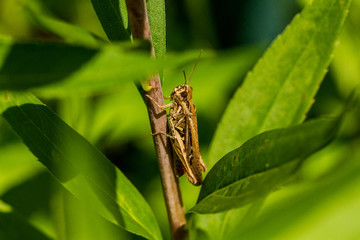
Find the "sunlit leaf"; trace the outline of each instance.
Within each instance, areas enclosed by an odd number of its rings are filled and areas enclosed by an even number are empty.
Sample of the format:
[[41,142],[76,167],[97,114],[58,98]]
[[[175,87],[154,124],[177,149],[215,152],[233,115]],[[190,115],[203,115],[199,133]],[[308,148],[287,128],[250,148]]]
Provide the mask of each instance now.
[[165,1],[161,0],[150,0],[146,2],[150,28],[154,48],[156,57],[159,58],[163,58],[165,54],[166,50],[166,39],[165,16]]
[[[260,199],[248,208],[243,207],[243,208],[232,209],[225,212],[215,213],[210,215],[206,215],[194,214],[192,216],[196,222],[196,228],[192,228],[190,233],[194,239],[205,240],[232,239],[228,237],[229,233],[234,233],[233,228],[237,232],[242,229],[249,225],[249,223],[253,223],[262,207],[264,200]],[[241,234],[236,237],[240,239]]]
[[359,161],[360,153],[358,150],[359,140],[345,146],[352,152],[341,158],[342,162],[333,172],[314,181],[299,183],[289,187],[287,196],[282,197],[277,200],[269,199],[269,204],[265,206],[262,214],[258,217],[257,221],[248,226],[235,228],[227,234],[226,239],[236,239],[240,237],[246,239],[297,239],[356,239],[360,236],[358,215],[360,214],[360,193],[358,190],[360,186],[360,168]]
[[45,165],[60,183],[87,206],[108,220],[131,232],[145,237],[151,239],[161,239],[161,235],[155,218],[150,208],[141,195],[122,173],[122,172],[113,166],[105,156],[85,139],[73,130],[37,99],[30,94],[19,94],[3,93],[0,98],[0,110],[2,115],[42,164]]
[[[133,239],[135,236],[118,227],[117,225],[106,220],[97,214],[89,210],[87,206],[66,191],[60,191],[54,196],[56,196],[52,201],[52,214],[57,217],[54,222],[56,225],[58,230],[63,230],[58,236],[67,236],[68,239],[81,240],[97,240],[100,238],[106,240]],[[59,237],[55,239],[61,238]]]
[[334,59],[332,62],[331,69],[334,76],[334,80],[337,88],[344,97],[355,87],[360,85],[360,67],[360,52],[358,47],[360,43],[360,35],[358,29],[360,29],[360,23],[359,19],[360,13],[360,1],[356,0],[352,2],[351,7],[351,11],[349,11],[349,15],[346,22],[345,22],[343,31],[339,38],[340,45],[336,49],[334,53]]
[[330,142],[336,135],[340,123],[341,117],[334,119],[326,119],[310,121],[293,127],[269,131],[252,138],[239,148],[229,153],[216,164],[208,174],[205,179],[199,196],[198,203],[190,211],[202,213],[211,213],[218,212],[242,206],[246,204],[251,203],[270,192],[277,186],[287,181],[297,168],[301,160],[318,150]]
[[209,154],[209,166],[213,165],[218,159],[231,150],[241,145],[247,140],[258,133],[271,129],[288,126],[301,122],[312,103],[315,94],[325,74],[333,52],[338,35],[348,10],[350,0],[314,0],[311,4],[307,5],[301,13],[294,18],[292,22],[281,35],[280,34],[254,68],[248,75],[243,84],[237,91],[228,106],[216,131]]

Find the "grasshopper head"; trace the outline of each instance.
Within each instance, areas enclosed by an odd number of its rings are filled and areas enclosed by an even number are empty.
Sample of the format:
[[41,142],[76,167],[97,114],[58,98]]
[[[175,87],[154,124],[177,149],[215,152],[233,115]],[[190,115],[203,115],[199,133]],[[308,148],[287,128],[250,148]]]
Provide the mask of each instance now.
[[185,80],[185,84],[180,85],[173,89],[171,93],[170,98],[175,101],[190,101],[192,98],[192,87],[188,85],[189,82],[191,78],[203,50],[201,50],[198,58],[194,66],[190,76],[188,80],[186,77],[185,71],[183,71]]
[[187,101],[192,99],[192,87],[186,84],[182,84],[173,89],[170,96],[172,100],[177,101]]

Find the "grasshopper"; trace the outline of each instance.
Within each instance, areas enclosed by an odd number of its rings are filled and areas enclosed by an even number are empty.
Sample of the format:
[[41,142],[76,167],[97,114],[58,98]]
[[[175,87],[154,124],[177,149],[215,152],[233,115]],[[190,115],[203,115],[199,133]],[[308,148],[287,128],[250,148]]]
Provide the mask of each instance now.
[[202,52],[201,51],[188,80],[186,77],[185,71],[183,71],[185,79],[185,83],[174,88],[169,97],[163,97],[174,101],[164,106],[159,105],[154,99],[147,95],[147,97],[151,100],[161,109],[166,109],[170,107],[168,118],[170,133],[158,132],[154,133],[151,135],[163,134],[170,138],[174,150],[177,156],[177,158],[174,163],[174,171],[177,177],[181,176],[185,173],[190,183],[196,186],[201,185],[203,181],[202,172],[206,172],[207,169],[200,153],[199,146],[197,121],[196,110],[192,97],[193,89],[188,84],[194,71]]

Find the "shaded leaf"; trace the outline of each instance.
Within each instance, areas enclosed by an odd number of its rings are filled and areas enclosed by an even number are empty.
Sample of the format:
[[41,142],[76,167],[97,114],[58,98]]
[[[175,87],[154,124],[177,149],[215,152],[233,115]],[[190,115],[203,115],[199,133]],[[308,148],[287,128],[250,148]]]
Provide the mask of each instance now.
[[52,239],[30,224],[27,221],[17,214],[13,212],[0,212],[0,239],[13,240],[21,240],[25,239],[34,240],[48,240]]
[[105,32],[110,41],[130,40],[130,36],[126,28],[124,19],[127,19],[126,8],[124,0],[91,0],[93,6],[96,13]]
[[87,206],[108,220],[118,225],[128,231],[145,237],[151,239],[161,239],[161,235],[155,218],[147,203],[136,189],[118,169],[114,167],[106,157],[85,139],[73,130],[37,99],[30,94],[17,94],[1,93],[0,111],[2,115],[42,164],[45,165],[60,183]]
[[86,63],[90,61],[96,55],[97,51],[94,49],[90,49],[82,47],[68,46],[68,45],[53,43],[16,43],[9,39],[0,39],[0,55],[1,59],[0,80],[0,89],[5,89],[22,90],[38,86],[55,82],[66,78],[78,70]]
[[[30,178],[25,174],[25,176],[19,175],[15,175],[18,179],[15,185],[10,188],[0,197],[3,202],[11,206],[11,209],[25,219],[31,224],[53,238],[55,237],[54,220],[54,211],[52,211],[50,206],[54,207],[54,197],[53,192],[59,189],[59,185],[45,168],[37,160],[36,162],[33,155],[31,161],[31,162],[40,166],[43,171],[36,175]],[[21,159],[15,158],[16,160],[11,159],[10,162],[21,162]],[[3,159],[8,163],[10,159]],[[25,148],[27,147],[23,144],[20,144]],[[99,216],[104,221],[109,222]],[[14,169],[15,174],[17,169]]]
[[5,192],[15,186],[27,180],[40,172],[44,171],[45,169],[42,165],[35,161],[35,157],[31,153],[23,144],[19,143],[10,144],[4,145],[0,147],[0,196]]
[[158,69],[157,63],[149,58],[148,54],[140,51],[131,51],[132,48],[128,44],[107,46],[97,49],[53,43],[19,43],[15,42],[10,39],[0,39],[0,89],[17,90],[23,90],[53,84],[42,89],[40,93],[52,96],[60,96],[74,92],[82,92],[97,91],[110,88],[116,86],[120,83],[127,82],[147,76]]
[[91,33],[85,29],[71,24],[60,20],[54,17],[44,9],[42,5],[38,1],[34,0],[20,0],[25,4],[25,8],[31,17],[38,25],[42,27],[46,30],[58,36],[63,39],[68,43],[81,45],[88,46],[97,46],[101,41]]
[[233,208],[239,207],[254,201],[260,197],[265,195],[271,191],[277,186],[287,181],[297,168],[301,160],[318,150],[330,142],[335,136],[341,122],[341,117],[334,119],[325,119],[310,121],[293,127],[269,131],[256,136],[248,141],[241,147],[229,153],[220,160],[211,170],[205,178],[199,197],[198,202],[190,211],[202,213],[211,213],[218,212]]
[[209,153],[209,166],[213,165],[218,159],[231,150],[241,145],[247,140],[259,133],[270,129],[292,125],[303,121],[306,113],[311,105],[314,96],[325,74],[330,61],[339,32],[348,11],[350,0],[314,0],[298,15],[294,19],[281,35],[276,39],[246,78],[243,84],[237,91],[228,106],[222,118],[214,136]]
[[1,196],[2,201],[6,202],[8,204],[19,213],[25,217],[30,217],[34,212],[39,211],[43,211],[49,214],[49,204],[51,196],[51,191],[55,184],[53,179],[47,171],[44,171],[25,181],[10,189]]

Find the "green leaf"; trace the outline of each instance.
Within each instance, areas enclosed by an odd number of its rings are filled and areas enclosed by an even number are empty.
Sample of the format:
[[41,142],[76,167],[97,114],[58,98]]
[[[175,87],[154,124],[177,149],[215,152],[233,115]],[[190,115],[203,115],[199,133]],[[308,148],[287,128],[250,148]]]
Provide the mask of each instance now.
[[98,46],[100,41],[93,35],[89,32],[83,28],[76,26],[60,20],[54,17],[44,9],[38,1],[34,0],[21,0],[25,6],[25,8],[29,14],[32,19],[40,26],[63,39],[68,43],[81,45],[86,46]]
[[344,25],[343,31],[339,38],[340,45],[336,49],[334,55],[334,59],[332,62],[331,69],[334,76],[334,80],[337,88],[340,93],[345,96],[355,87],[360,85],[360,68],[357,66],[360,66],[360,57],[359,53],[360,33],[358,30],[360,26],[360,23],[358,19],[360,15],[360,1],[353,1],[351,5],[351,11],[349,11],[349,15]]
[[6,191],[39,173],[45,170],[38,162],[34,161],[35,158],[30,152],[23,144],[19,143],[9,144],[0,147],[0,196]]
[[110,41],[130,40],[130,36],[127,30],[125,25],[127,20],[127,14],[125,2],[124,0],[91,0],[93,6],[102,26]]
[[10,39],[0,39],[0,89],[17,90],[23,90],[48,85],[41,90],[41,94],[55,96],[59,96],[73,92],[88,92],[109,89],[122,83],[145,77],[152,73],[158,69],[157,63],[149,58],[148,54],[141,51],[133,51],[129,44],[103,46],[102,48],[97,49],[53,43],[19,43],[15,42]]
[[52,43],[16,43],[9,39],[0,39],[1,64],[0,75],[0,89],[6,89],[23,90],[29,88],[51,83],[67,78],[73,73],[80,69],[83,65],[91,60],[96,55],[97,51],[94,49],[90,49],[82,47],[70,46],[62,44]]
[[[54,212],[51,208],[53,205],[55,199],[53,193],[59,189],[59,183],[55,181],[52,175],[37,161],[36,162],[33,155],[32,157],[32,163],[38,165],[43,171],[36,175],[30,178],[26,176],[16,175],[18,181],[16,185],[9,189],[3,194],[1,194],[1,200],[12,208],[14,212],[19,214],[31,224],[53,238],[56,236],[53,223],[54,217]],[[13,158],[10,162],[21,162],[21,159]],[[104,222],[108,222],[103,218],[99,216]],[[5,162],[9,162],[9,160],[4,158]],[[27,147],[23,144],[20,144],[25,148]]]
[[[60,237],[54,238],[57,239],[63,239],[59,236],[67,236],[64,239],[84,240],[97,240],[101,239],[108,240],[131,239],[144,238],[140,237],[136,237],[130,233],[120,228],[116,225],[106,220],[97,214],[91,211],[80,201],[66,191],[59,191],[52,200],[52,205],[56,207],[51,208],[53,216],[54,215],[59,217],[54,221],[58,229],[57,235]],[[54,200],[56,201],[54,205]]]
[[[147,113],[144,104],[143,99],[139,97],[137,88],[131,83],[122,85],[122,88],[110,95],[110,94],[98,100],[97,104],[93,106],[89,116],[93,123],[87,125],[92,128],[85,130],[92,133],[90,140],[95,142],[101,139],[102,144],[106,144],[108,146],[116,145],[120,142],[125,141],[129,141],[129,139],[143,139],[140,145],[144,144],[146,136],[151,132]],[[126,113],[133,113],[135,108],[136,114],[123,114]]]
[[155,218],[147,203],[136,189],[118,169],[113,166],[105,156],[85,139],[67,125],[50,110],[37,99],[30,94],[17,94],[3,93],[0,97],[0,111],[2,115],[42,164],[48,168],[58,181],[76,197],[82,201],[88,207],[110,221],[118,225],[128,231],[150,239],[161,239],[161,235]]
[[194,219],[196,223],[196,228],[190,228],[190,236],[194,235],[196,237],[194,239],[214,240],[223,239],[241,239],[240,234],[235,238],[228,238],[229,232],[233,234],[233,230],[239,233],[239,229],[242,229],[249,225],[249,223],[253,223],[258,216],[259,211],[261,210],[263,205],[264,199],[260,199],[260,200],[249,206],[249,208],[242,208],[232,209],[228,211],[224,212],[217,213],[209,215],[205,215],[195,214],[191,215]]
[[340,117],[333,119],[324,119],[311,121],[292,127],[265,132],[251,139],[239,148],[229,153],[220,160],[211,170],[206,177],[200,192],[198,203],[189,211],[203,213],[214,213],[242,206],[246,204],[250,203],[272,191],[275,187],[287,181],[298,167],[301,160],[328,144],[335,136],[342,118]]
[[262,213],[254,223],[244,228],[239,227],[234,229],[226,235],[226,239],[261,239],[358,239],[360,235],[358,217],[360,213],[360,193],[358,190],[360,187],[360,166],[359,162],[360,154],[358,150],[359,141],[358,139],[352,143],[346,142],[343,147],[347,148],[347,154],[340,157],[338,165],[328,174],[318,179],[295,184],[287,188],[285,196],[275,196],[269,200],[267,205],[263,207]]
[[259,133],[267,130],[296,124],[302,121],[311,105],[315,94],[325,74],[333,53],[336,41],[348,10],[350,0],[313,0],[301,13],[294,18],[292,22],[285,30],[272,44],[254,68],[248,75],[243,84],[236,92],[229,104],[222,118],[214,136],[209,153],[209,166],[213,165],[218,159],[233,149],[241,145],[247,140]]
[[[23,179],[23,181],[18,184],[7,191],[3,194],[1,196],[2,201],[10,205],[14,209],[23,216],[27,218],[31,217],[36,211],[42,211],[47,214],[49,213],[49,204],[51,197],[52,190],[56,189],[54,186],[58,187],[58,183],[54,181],[53,177],[48,173],[44,167],[42,167],[44,171],[30,178]],[[36,163],[41,166],[39,163],[33,160]],[[17,158],[14,162],[18,162]],[[27,196],[25,201],[24,196]],[[23,176],[17,176],[20,178]]]
[[166,21],[165,16],[165,1],[163,0],[150,0],[146,1],[147,6],[147,10],[152,39],[153,44],[155,52],[155,56],[158,58],[162,58],[165,56],[166,48],[166,29],[165,25]]
[[30,224],[24,219],[23,219],[17,214],[13,212],[0,212],[0,239],[13,240],[21,240],[25,239],[32,240],[48,240],[52,239],[40,231]]

